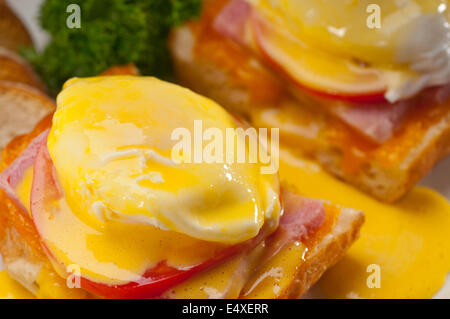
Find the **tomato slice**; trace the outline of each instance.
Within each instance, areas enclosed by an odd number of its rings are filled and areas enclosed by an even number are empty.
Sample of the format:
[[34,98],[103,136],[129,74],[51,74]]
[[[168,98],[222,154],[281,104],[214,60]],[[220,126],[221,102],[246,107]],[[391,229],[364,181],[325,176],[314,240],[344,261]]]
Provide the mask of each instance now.
[[[139,281],[120,285],[109,285],[104,283],[96,282],[84,277],[80,278],[82,288],[96,295],[108,298],[151,298],[159,296],[165,291],[178,284],[186,280],[195,274],[206,269],[214,266],[228,258],[248,248],[256,246],[263,239],[262,230],[260,235],[244,243],[224,248],[209,259],[201,263],[186,268],[180,269],[175,268],[168,265],[165,260],[161,260],[157,265],[146,271]],[[39,217],[46,213],[47,206],[50,202],[61,198],[62,194],[59,188],[53,164],[47,148],[47,141],[45,138],[40,147],[34,165],[34,176],[31,197],[31,211],[34,223],[38,232],[45,250],[49,257],[58,264],[58,262],[45,242],[42,226],[39,221]]]

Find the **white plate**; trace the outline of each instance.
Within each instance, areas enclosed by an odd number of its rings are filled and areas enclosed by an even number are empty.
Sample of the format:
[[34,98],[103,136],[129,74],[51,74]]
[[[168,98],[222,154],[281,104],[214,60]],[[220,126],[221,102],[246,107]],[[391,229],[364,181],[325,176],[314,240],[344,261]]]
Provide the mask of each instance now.
[[[39,7],[42,0],[6,0],[19,16],[20,16],[31,32],[37,48],[40,49],[44,47],[48,40],[48,36],[40,28],[36,19]],[[434,168],[432,172],[426,177],[423,180],[420,184],[432,188],[439,192],[450,200],[450,157],[449,157]],[[447,278],[447,282],[438,294],[436,294],[435,298],[450,298],[450,274]],[[0,270],[1,268],[1,259],[0,261]]]

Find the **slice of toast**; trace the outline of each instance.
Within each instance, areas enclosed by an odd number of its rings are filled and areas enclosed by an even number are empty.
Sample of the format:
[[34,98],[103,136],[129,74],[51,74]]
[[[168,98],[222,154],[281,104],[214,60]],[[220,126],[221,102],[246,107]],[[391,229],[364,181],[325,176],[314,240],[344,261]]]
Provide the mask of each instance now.
[[[338,261],[358,236],[360,228],[364,220],[363,213],[350,209],[342,208],[326,204],[326,211],[327,216],[326,221],[305,244],[310,249],[303,260],[302,255],[304,251],[301,245],[286,246],[271,259],[256,271],[250,263],[244,264],[249,275],[246,279],[247,283],[257,280],[259,275],[275,267],[283,267],[284,271],[275,280],[278,288],[274,290],[270,281],[261,280],[265,284],[255,289],[248,289],[243,281],[241,288],[230,293],[225,297],[257,298],[261,297],[270,298],[296,298],[302,296],[320,277],[327,269]],[[69,289],[62,278],[55,271],[40,245],[39,238],[30,216],[14,203],[4,192],[0,190],[0,251],[3,257],[6,270],[19,282],[37,296],[43,298],[81,298],[94,297],[79,289]],[[212,297],[204,288],[204,283],[209,280],[215,275],[220,277],[215,281],[227,282],[229,278],[226,274],[234,271],[233,265],[238,261],[232,259],[216,267],[193,277],[166,293],[164,297],[179,298],[199,298]],[[50,116],[44,119],[31,133],[17,138],[10,142],[1,154],[0,171],[9,166],[34,138],[50,126],[51,120]],[[242,293],[247,290],[247,295]]]
[[205,12],[199,21],[193,21],[173,31],[169,43],[177,75],[182,84],[217,101],[232,112],[246,118],[255,127],[279,127],[281,142],[321,163],[328,171],[383,201],[392,202],[398,199],[422,178],[441,159],[450,153],[450,100],[438,105],[427,106],[419,108],[409,115],[402,127],[391,139],[380,145],[374,143],[364,138],[340,120],[310,105],[303,104],[292,98],[287,89],[257,60],[246,50],[210,29],[211,17],[209,12]]
[[0,47],[0,81],[4,80],[8,81],[21,83],[29,85],[41,91],[45,91],[44,85],[34,71],[27,61],[26,61],[13,51]]
[[4,47],[13,51],[17,51],[25,47],[33,47],[33,42],[31,37],[26,27],[22,22],[7,4],[5,0],[0,0],[0,47]]
[[55,109],[55,105],[54,101],[38,90],[28,85],[9,81],[0,81],[0,150],[14,137],[29,132],[43,117],[51,112]]

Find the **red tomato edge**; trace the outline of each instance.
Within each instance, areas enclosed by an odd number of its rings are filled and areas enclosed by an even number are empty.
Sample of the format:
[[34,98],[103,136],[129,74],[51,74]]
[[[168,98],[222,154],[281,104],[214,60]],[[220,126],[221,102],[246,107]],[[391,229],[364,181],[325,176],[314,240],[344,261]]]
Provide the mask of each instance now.
[[[258,40],[257,32],[254,32],[256,41],[255,42],[261,55],[262,55],[264,60],[270,67],[274,69],[285,77],[291,82],[298,88],[318,97],[326,98],[330,99],[346,101],[363,105],[364,104],[387,103],[391,104],[385,97],[385,91],[375,92],[364,94],[355,95],[335,92],[331,92],[323,91],[313,88],[302,83],[296,79],[280,65],[271,58],[263,47],[261,43],[263,41]],[[252,28],[258,28],[256,19],[252,19]]]
[[[180,270],[167,265],[165,261],[161,261],[158,265],[147,271],[144,275],[142,280],[138,282],[132,282],[121,285],[110,285],[93,281],[84,277],[80,277],[81,288],[93,294],[107,298],[116,299],[126,299],[135,298],[140,299],[157,297],[169,289],[185,281],[194,275],[218,264],[226,259],[231,257],[239,252],[244,250],[249,243],[253,243],[254,239],[245,243],[232,246],[223,250],[213,257],[202,263],[196,265],[189,268]],[[40,181],[42,176],[45,181],[57,188],[55,180],[53,164],[47,148],[47,139],[45,139],[40,147],[34,163],[34,168],[35,174],[33,180],[30,200],[31,213],[33,217],[33,222],[39,235],[44,250],[51,259],[58,262],[44,242],[39,231],[39,228],[35,221],[34,214],[41,204],[36,202],[43,202],[45,198],[44,190],[49,191],[43,186],[41,190]],[[56,195],[56,192],[51,195]]]

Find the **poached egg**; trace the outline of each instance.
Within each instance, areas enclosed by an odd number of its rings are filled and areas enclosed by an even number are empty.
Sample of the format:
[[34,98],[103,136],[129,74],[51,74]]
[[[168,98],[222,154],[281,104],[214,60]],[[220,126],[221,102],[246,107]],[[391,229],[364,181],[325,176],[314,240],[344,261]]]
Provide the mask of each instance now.
[[227,128],[238,129],[237,121],[218,105],[183,88],[151,78],[113,77],[108,78],[74,79],[68,82],[57,100],[58,106],[48,140],[48,148],[70,209],[85,222],[100,229],[107,227],[108,221],[114,220],[122,223],[150,225],[166,230],[172,230],[202,240],[227,243],[241,242],[257,235],[266,219],[276,220],[279,215],[278,181],[274,175],[261,176],[259,163],[178,163],[172,159],[172,150],[177,141],[172,138],[172,132],[178,128],[185,128],[193,133],[195,120],[201,120],[204,128],[218,128],[225,134]]
[[[344,70],[354,64],[353,70],[361,65],[377,70],[387,84],[385,98],[391,102],[409,98],[428,87],[446,84],[450,81],[450,26],[447,0],[431,0],[427,1],[409,0],[380,1],[360,0],[333,1],[329,0],[308,1],[304,0],[284,0],[280,1],[262,0],[249,0],[252,5],[279,30],[283,31],[288,38],[301,42],[301,46],[296,46],[295,52],[288,53],[299,61],[307,59],[319,73],[324,72],[331,74]],[[288,51],[292,49],[289,44],[284,45],[282,40],[271,39],[279,45],[284,46],[283,50]],[[320,62],[319,56],[324,56],[324,68]],[[330,65],[326,60],[334,61],[335,66]]]

